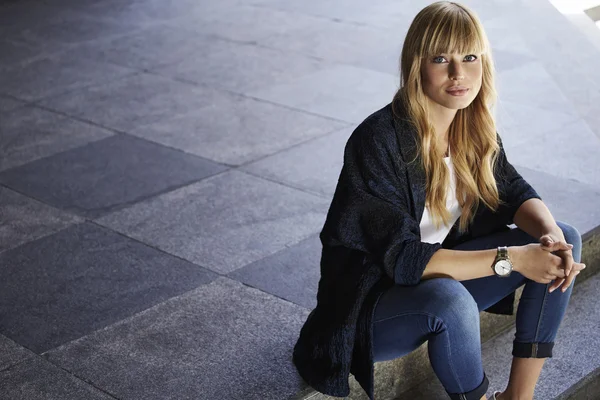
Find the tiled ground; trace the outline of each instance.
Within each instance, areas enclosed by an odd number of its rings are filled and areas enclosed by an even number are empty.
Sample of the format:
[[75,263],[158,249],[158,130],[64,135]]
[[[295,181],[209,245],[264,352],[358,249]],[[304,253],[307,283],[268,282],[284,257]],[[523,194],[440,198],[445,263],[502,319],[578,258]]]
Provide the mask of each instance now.
[[[398,85],[397,61],[402,39],[412,18],[429,1],[387,0],[309,0],[301,2],[278,0],[65,0],[15,0],[0,2],[0,400],[77,399],[286,399],[304,387],[291,364],[291,349],[304,320],[313,306],[319,277],[320,232],[339,174],[346,139],[360,120],[387,103]],[[558,220],[570,222],[585,234],[600,224],[597,200],[600,193],[600,140],[598,54],[545,0],[471,0],[466,2],[480,15],[492,43],[498,75],[498,124],[509,158],[540,193]]]

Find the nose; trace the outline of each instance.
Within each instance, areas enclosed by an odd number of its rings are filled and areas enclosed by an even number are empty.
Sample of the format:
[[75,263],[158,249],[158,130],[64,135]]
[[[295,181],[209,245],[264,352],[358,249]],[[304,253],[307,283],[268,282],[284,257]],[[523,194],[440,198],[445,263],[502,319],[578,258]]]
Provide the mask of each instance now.
[[450,69],[449,68],[450,79],[455,80],[463,80],[464,78],[464,72],[459,64],[453,63]]

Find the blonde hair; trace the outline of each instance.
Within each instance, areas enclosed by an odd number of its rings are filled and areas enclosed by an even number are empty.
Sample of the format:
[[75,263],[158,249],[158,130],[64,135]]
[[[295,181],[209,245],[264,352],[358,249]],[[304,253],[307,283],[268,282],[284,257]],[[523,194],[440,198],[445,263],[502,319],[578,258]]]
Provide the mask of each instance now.
[[494,116],[488,107],[495,103],[497,95],[494,82],[494,68],[488,39],[477,16],[464,6],[454,2],[441,1],[429,5],[420,11],[414,19],[406,35],[400,59],[401,87],[397,92],[392,103],[395,115],[400,101],[404,106],[406,120],[416,129],[419,139],[418,147],[426,177],[426,204],[437,228],[442,223],[449,225],[451,215],[446,208],[446,190],[450,177],[441,152],[436,145],[436,134],[428,116],[429,111],[422,87],[421,68],[423,61],[443,53],[457,53],[462,54],[481,53],[482,71],[482,84],[479,93],[468,107],[458,110],[449,128],[448,138],[456,177],[456,197],[462,209],[459,226],[461,232],[467,231],[481,200],[489,209],[496,210],[501,202],[493,173],[499,150]]

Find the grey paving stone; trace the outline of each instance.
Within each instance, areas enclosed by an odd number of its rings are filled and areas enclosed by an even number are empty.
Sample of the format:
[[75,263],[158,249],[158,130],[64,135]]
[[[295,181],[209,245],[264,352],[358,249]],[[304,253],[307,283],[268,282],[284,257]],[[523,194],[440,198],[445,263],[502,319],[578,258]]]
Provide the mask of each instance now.
[[201,52],[194,52],[180,61],[161,67],[152,69],[156,73],[231,91],[238,93],[245,93],[252,90],[271,86],[280,83],[289,82],[298,77],[313,73],[322,69],[327,66],[320,60],[288,52],[260,47],[253,44],[246,44],[230,42],[213,38]]
[[113,136],[113,132],[51,112],[31,106],[26,106],[18,109],[0,114],[1,121],[0,128],[0,147],[3,153],[0,159],[0,171],[22,165],[32,161],[94,141]]
[[35,354],[11,340],[0,334],[0,371],[4,370],[18,363],[31,358],[35,356]]
[[[11,40],[1,37],[0,40],[0,72],[12,66],[18,65],[34,59],[38,57],[37,49],[25,43],[13,40]],[[1,86],[0,91],[5,92]]]
[[256,175],[281,182],[294,187],[332,197],[336,186],[343,162],[343,157],[345,145],[353,129],[351,126],[280,152],[274,155],[244,166],[243,169]]
[[210,104],[215,95],[213,90],[182,83],[154,75],[144,74],[137,74],[100,85],[85,88],[67,93],[61,96],[47,99],[40,103],[44,106],[64,113],[91,121],[101,125],[125,132],[132,129],[197,109]]
[[[496,128],[506,145],[521,146],[529,139],[534,137],[538,138],[542,137],[548,132],[563,129],[570,123],[577,121],[580,117],[576,115],[565,112],[547,110],[531,105],[509,101],[499,98],[496,105]],[[538,145],[544,145],[542,140]]]
[[150,307],[167,299],[212,281],[216,276],[203,268],[159,251],[94,224],[85,223],[72,226],[57,233],[0,253],[0,280],[4,282],[0,297],[0,312],[3,316],[0,333],[37,353],[41,353],[90,333]]
[[17,246],[21,244],[55,232],[65,228],[70,225],[82,221],[80,218],[65,213],[32,199],[0,186],[0,252]]
[[291,14],[286,23],[282,32],[274,33],[257,41],[259,44],[289,52],[293,52],[321,58],[328,61],[362,67],[390,74],[397,74],[398,64],[402,46],[402,40],[408,28],[408,24],[386,29],[377,28],[366,25],[354,24],[341,21],[333,21],[321,18],[315,18],[308,30],[303,20]]
[[230,171],[149,200],[126,209],[100,218],[97,222],[130,236],[220,273],[228,273],[285,248],[317,232],[322,228],[329,202],[321,198],[237,171]]
[[318,234],[273,255],[257,261],[229,274],[229,277],[312,310],[316,305],[316,297],[318,284],[320,277],[320,259],[322,246]]
[[346,65],[339,65],[306,75],[287,83],[249,92],[251,96],[311,112],[345,121],[357,123],[361,122],[369,115],[390,102],[399,86],[399,79],[392,75]]
[[161,24],[145,27],[118,37],[109,37],[83,44],[72,49],[71,52],[79,57],[95,60],[99,62],[107,62],[128,67],[144,70],[175,63],[193,54],[204,54],[214,38],[187,30],[181,29],[177,26]]
[[521,174],[536,190],[540,195],[545,203],[551,211],[555,219],[569,223],[578,229],[581,234],[588,232],[600,225],[600,211],[598,208],[598,199],[600,199],[600,188],[587,185],[578,182],[574,179],[565,179],[527,168],[518,166],[518,169]]
[[33,25],[23,25],[19,27],[20,31],[17,37],[24,42],[47,46],[52,43],[63,44],[77,44],[95,40],[102,37],[119,35],[136,28],[130,24],[121,24],[84,13],[62,7],[59,14],[47,17]]
[[[535,135],[527,135],[527,139],[520,144],[510,143],[505,144],[505,148],[510,161],[515,164],[521,165],[565,179],[573,179],[600,189],[600,165],[597,160],[600,153],[600,138],[596,137],[585,122],[580,119],[555,129]],[[522,151],[525,149],[532,149],[529,151]]]
[[74,89],[95,84],[104,84],[132,73],[132,70],[115,65],[96,63],[76,57],[71,58],[66,56],[67,52],[47,55],[23,65],[17,65],[4,69],[0,75],[0,91],[26,101],[35,101],[50,96],[58,95]]
[[19,33],[19,31],[25,27],[39,26],[49,19],[53,19],[60,18],[61,12],[65,12],[59,7],[54,7],[40,2],[22,1],[15,1],[15,2],[2,5],[2,13],[0,13],[0,37],[6,38],[10,38],[14,35]]
[[186,185],[227,169],[225,167],[197,157],[128,135],[117,135],[26,164],[0,173],[0,183],[46,203],[82,216],[93,218],[117,210],[154,195]]
[[493,50],[492,55],[494,61],[494,65],[497,72],[503,72],[511,69],[518,68],[528,63],[537,61],[537,58],[525,55],[515,52],[511,51],[499,50]]
[[[17,108],[22,106],[24,103],[13,98],[8,97],[0,95],[0,113],[11,111]],[[3,115],[2,114],[3,125],[1,126],[4,126],[4,119],[7,118]]]
[[90,400],[109,400],[114,398],[55,366],[37,357],[21,363],[12,368],[0,372],[0,400],[79,400],[83,399]]
[[231,165],[240,165],[287,148],[304,141],[327,133],[346,125],[336,121],[319,117],[260,101],[225,93],[214,96],[211,105],[195,109],[172,118],[165,118],[152,124],[132,129],[130,133],[147,139],[219,162]]
[[284,399],[294,394],[302,386],[291,360],[291,352],[301,326],[308,313],[305,309],[226,278],[219,278],[214,282],[163,303],[131,318],[45,354],[49,360],[105,389],[119,398],[135,398],[151,400],[200,399]]
[[505,100],[534,106],[552,111],[566,112],[572,114],[577,114],[572,104],[565,96],[552,78],[548,73],[541,62],[530,62],[519,67],[504,71],[497,75],[497,86],[499,97]]

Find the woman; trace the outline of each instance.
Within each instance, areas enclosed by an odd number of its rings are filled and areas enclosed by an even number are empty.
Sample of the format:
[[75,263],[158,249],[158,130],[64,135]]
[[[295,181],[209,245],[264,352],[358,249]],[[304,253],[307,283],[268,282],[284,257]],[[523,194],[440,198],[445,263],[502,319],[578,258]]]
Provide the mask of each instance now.
[[349,394],[348,376],[351,372],[373,400],[373,362],[392,359],[409,353],[428,340],[429,358],[436,374],[452,399],[485,399],[489,383],[482,366],[479,324],[479,311],[512,315],[516,288],[526,285],[518,306],[511,375],[505,391],[493,394],[495,399],[531,398],[545,359],[552,356],[553,342],[569,300],[575,277],[585,266],[580,264],[581,236],[574,227],[555,221],[537,193],[508,162],[489,107],[495,102],[493,63],[488,40],[475,13],[454,2],[437,2],[426,7],[415,17],[406,36],[400,62],[402,84],[392,102],[363,121],[352,134],[346,145],[342,170],[320,239],[323,245],[317,305],[307,319],[294,350],[294,361],[302,377],[315,389],[337,397]]

